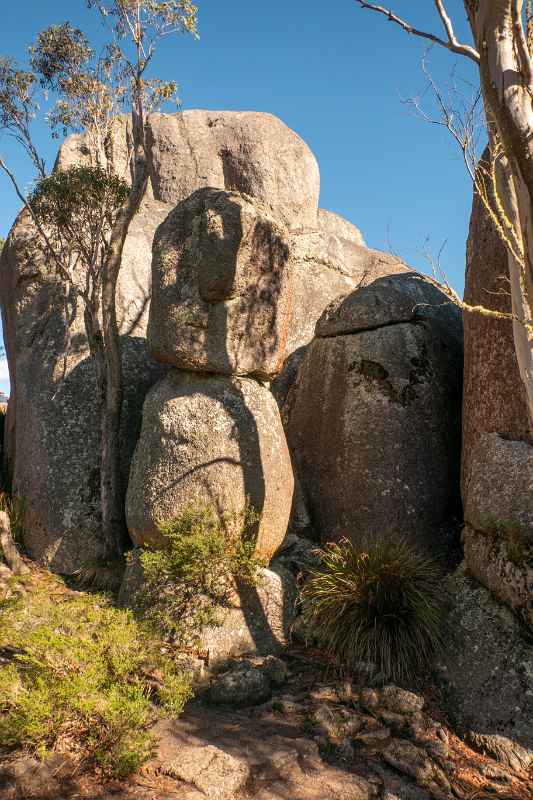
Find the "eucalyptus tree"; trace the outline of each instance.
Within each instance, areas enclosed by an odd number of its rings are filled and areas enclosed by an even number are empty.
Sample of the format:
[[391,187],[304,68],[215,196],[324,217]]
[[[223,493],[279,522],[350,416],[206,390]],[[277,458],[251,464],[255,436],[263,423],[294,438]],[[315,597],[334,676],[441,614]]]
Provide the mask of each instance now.
[[426,40],[474,63],[478,71],[489,140],[490,163],[481,165],[475,176],[478,193],[507,250],[511,293],[514,341],[517,360],[528,406],[530,426],[533,432],[533,103],[533,25],[531,0],[463,0],[474,44],[460,42],[456,34],[456,27],[443,0],[434,0],[435,10],[442,26],[442,33],[422,30],[396,13],[394,9],[363,0],[355,0],[361,8],[378,13],[407,33]]
[[[83,304],[86,335],[95,366],[100,433],[100,491],[103,540],[108,558],[122,551],[125,543],[124,492],[120,477],[119,437],[123,394],[122,360],[116,310],[117,285],[126,237],[132,220],[146,192],[149,170],[146,142],[146,115],[177,96],[177,82],[150,77],[150,70],[159,42],[169,35],[185,33],[197,36],[197,6],[190,0],[87,0],[87,6],[100,14],[108,41],[99,53],[93,49],[83,32],[69,23],[52,26],[41,32],[29,50],[29,68],[23,69],[11,58],[0,58],[0,129],[20,143],[34,168],[36,184],[27,196],[16,174],[0,154],[0,168],[7,175],[38,230],[40,247],[68,288]],[[70,132],[83,132],[89,163],[50,174],[34,137],[34,122],[44,115],[55,139]],[[131,118],[131,140],[128,144],[129,185],[114,173],[111,145],[117,114],[128,111]]]

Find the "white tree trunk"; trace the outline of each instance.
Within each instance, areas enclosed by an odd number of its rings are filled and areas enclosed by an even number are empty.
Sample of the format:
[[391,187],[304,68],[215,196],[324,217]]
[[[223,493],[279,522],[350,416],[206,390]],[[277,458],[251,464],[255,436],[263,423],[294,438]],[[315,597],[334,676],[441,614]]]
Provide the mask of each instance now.
[[516,35],[516,12],[521,13],[522,2],[514,3],[510,0],[465,0],[473,34],[480,56],[479,68],[481,85],[489,129],[498,134],[508,160],[509,180],[507,191],[502,191],[502,198],[511,220],[515,225],[523,250],[523,263],[509,254],[509,271],[511,286],[513,312],[521,320],[529,321],[529,325],[517,321],[513,323],[515,347],[520,374],[525,388],[530,424],[530,433],[533,433],[533,167],[533,113],[532,98],[528,82],[532,68],[520,58]]

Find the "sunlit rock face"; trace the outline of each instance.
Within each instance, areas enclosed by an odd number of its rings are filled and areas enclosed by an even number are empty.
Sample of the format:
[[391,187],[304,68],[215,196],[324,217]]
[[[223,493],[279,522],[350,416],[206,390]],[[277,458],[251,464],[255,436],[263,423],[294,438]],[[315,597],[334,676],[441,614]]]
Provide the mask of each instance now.
[[[51,263],[41,254],[36,233],[26,214],[22,213],[13,227],[3,252],[0,285],[4,329],[11,382],[5,455],[15,492],[24,498],[26,507],[25,544],[31,556],[59,572],[70,573],[102,554],[99,505],[98,430],[94,399],[95,387],[94,368],[85,337],[82,302],[64,288]],[[152,244],[156,230],[178,204],[197,190],[210,186],[230,192],[244,193],[262,207],[261,215],[274,219],[281,230],[318,226],[317,215],[319,176],[316,160],[305,143],[279,120],[265,113],[189,111],[174,115],[152,115],[147,122],[152,171],[147,195],[131,226],[126,244],[118,289],[117,311],[122,339],[125,398],[122,431],[122,476],[126,487],[132,455],[140,432],[144,396],[151,386],[165,375],[168,367],[154,360],[146,348],[146,331],[152,291],[151,276]],[[125,117],[117,119],[109,153],[116,173],[129,180],[130,121]],[[68,138],[57,153],[56,170],[91,161],[84,136],[76,135]],[[280,341],[274,346],[264,337],[269,354],[265,373],[270,374],[281,359],[289,321],[286,309],[274,323],[272,338]],[[288,279],[281,254],[277,261],[282,282]]]
[[179,204],[158,229],[155,237],[152,277],[152,298],[148,336],[149,349],[158,360],[182,369],[227,374],[249,375],[268,381],[279,372],[285,357],[287,339],[291,323],[293,296],[289,259],[288,235],[285,227],[270,217],[262,205],[244,195],[205,188],[196,192]]
[[240,513],[248,505],[259,518],[254,532],[257,554],[268,562],[281,544],[286,534],[293,493],[292,467],[277,404],[268,389],[251,379],[173,370],[150,391],[145,401],[142,429],[132,466],[126,506],[129,532],[136,545],[158,547],[164,546],[164,537],[158,527],[158,521],[176,517],[183,510],[200,503],[219,511]]

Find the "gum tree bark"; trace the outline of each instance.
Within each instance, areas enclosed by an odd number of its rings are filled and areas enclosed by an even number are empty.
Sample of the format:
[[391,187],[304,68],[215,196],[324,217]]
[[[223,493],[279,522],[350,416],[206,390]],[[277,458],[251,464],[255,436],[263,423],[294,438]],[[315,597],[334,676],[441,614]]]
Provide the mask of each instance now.
[[533,68],[522,22],[523,0],[480,0],[476,2],[464,1],[479,56],[479,70],[481,87],[489,127],[494,126],[506,156],[506,174],[502,175],[500,196],[505,199],[510,219],[519,234],[523,255],[521,263],[508,251],[509,272],[513,312],[519,319],[531,321],[529,326],[513,321],[514,339],[518,365],[525,388],[531,428],[533,424],[533,264]]

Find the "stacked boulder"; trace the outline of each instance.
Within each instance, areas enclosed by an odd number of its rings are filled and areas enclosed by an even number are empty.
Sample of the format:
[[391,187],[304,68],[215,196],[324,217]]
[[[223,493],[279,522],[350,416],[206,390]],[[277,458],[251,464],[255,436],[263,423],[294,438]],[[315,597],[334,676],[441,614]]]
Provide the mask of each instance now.
[[[246,387],[248,396],[267,397],[256,379],[266,381],[282,366],[270,387],[281,405],[296,379],[297,367],[313,335],[315,324],[325,307],[337,297],[351,292],[364,280],[408,271],[398,259],[367,248],[357,228],[337,215],[318,209],[319,169],[311,151],[298,135],[268,113],[190,111],[172,115],[152,114],[147,121],[151,163],[149,190],[127,236],[118,289],[117,308],[121,337],[125,397],[121,441],[122,477],[127,486],[132,456],[139,437],[144,399],[148,391],[175,365],[188,371],[203,369],[226,401]],[[4,456],[15,493],[24,498],[26,508],[24,542],[31,557],[58,572],[70,574],[102,554],[98,461],[98,425],[94,404],[94,371],[83,324],[83,307],[65,287],[40,249],[33,225],[24,211],[15,223],[1,254],[0,282],[3,326],[11,383]],[[152,244],[159,225],[165,222],[156,244],[156,259],[176,263],[171,229],[180,212],[184,224],[202,216],[189,205],[205,201],[191,194],[214,185],[229,194],[218,199],[227,211],[211,208],[197,234],[212,267],[222,252],[226,266],[211,285],[207,268],[193,288],[192,265],[179,276],[190,276],[182,287],[184,302],[168,304],[167,284],[173,277],[161,264],[161,280],[155,279],[151,331],[157,361],[150,354],[146,339],[152,292]],[[251,248],[260,261],[250,265],[251,274],[232,275],[230,244],[216,226],[242,224],[246,229],[239,257],[244,264],[244,248]],[[116,173],[127,176],[129,120],[117,118],[109,152]],[[69,136],[60,149],[55,168],[62,169],[91,160],[84,135]],[[268,278],[262,272],[264,236],[288,249],[288,264]],[[185,313],[195,316],[177,362],[175,334],[178,317],[183,323]],[[266,453],[261,422],[248,451]],[[260,506],[262,490],[246,485],[233,499],[252,493]],[[253,323],[255,340],[242,349],[240,339]],[[261,276],[261,289],[251,296],[252,276]],[[259,294],[272,291],[277,301],[266,305]],[[131,530],[147,531],[146,522],[136,518]],[[270,396],[261,406],[276,415]],[[242,458],[237,449],[227,457],[236,461]],[[230,324],[233,341],[221,329]],[[255,214],[258,225],[248,231]],[[188,201],[178,213],[175,205]],[[223,346],[215,353],[215,340]],[[265,417],[263,427],[273,427]],[[221,386],[232,386],[225,395]]]
[[127,523],[135,545],[162,545],[158,522],[175,516],[180,510],[200,501],[223,511],[241,512],[247,504],[259,515],[256,548],[259,555],[269,561],[285,537],[292,502],[293,480],[291,462],[277,405],[269,389],[259,382],[272,379],[282,367],[293,302],[286,228],[260,202],[240,193],[202,188],[177,205],[155,233],[152,268],[152,298],[147,336],[149,349],[157,360],[175,367],[153,388],[145,400],[141,433],[132,465],[127,498]]

